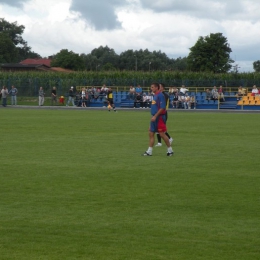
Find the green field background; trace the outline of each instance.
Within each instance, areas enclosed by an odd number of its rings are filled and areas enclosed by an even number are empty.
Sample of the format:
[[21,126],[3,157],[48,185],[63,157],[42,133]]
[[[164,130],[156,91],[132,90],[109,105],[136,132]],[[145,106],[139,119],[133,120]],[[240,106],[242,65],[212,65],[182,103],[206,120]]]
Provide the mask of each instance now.
[[259,132],[260,125],[259,114],[203,112],[170,112],[168,122],[169,133],[174,137],[173,148],[175,152],[174,157],[167,157],[165,145],[154,149],[152,158],[140,156],[148,148],[148,131],[150,116],[148,110],[110,112],[106,110],[32,109],[6,108],[0,109],[1,131],[0,202],[0,259],[17,259],[21,260],[36,259],[95,259],[100,260],[143,259],[147,260],[170,259],[260,259],[260,217]]

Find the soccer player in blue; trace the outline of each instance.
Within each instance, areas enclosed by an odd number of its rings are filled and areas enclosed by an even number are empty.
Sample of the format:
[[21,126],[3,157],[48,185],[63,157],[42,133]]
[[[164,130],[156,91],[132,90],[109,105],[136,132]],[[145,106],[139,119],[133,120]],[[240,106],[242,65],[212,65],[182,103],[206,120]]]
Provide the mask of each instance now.
[[166,135],[165,132],[167,132],[166,123],[166,104],[164,95],[161,93],[159,89],[160,87],[158,83],[152,83],[151,87],[151,91],[152,91],[154,95],[153,100],[151,106],[151,115],[152,115],[150,123],[149,134],[149,146],[147,150],[143,155],[146,156],[152,156],[152,153],[155,139],[154,136],[156,132],[158,132],[165,143],[167,147],[167,156],[172,156],[174,152],[173,152],[169,139]]

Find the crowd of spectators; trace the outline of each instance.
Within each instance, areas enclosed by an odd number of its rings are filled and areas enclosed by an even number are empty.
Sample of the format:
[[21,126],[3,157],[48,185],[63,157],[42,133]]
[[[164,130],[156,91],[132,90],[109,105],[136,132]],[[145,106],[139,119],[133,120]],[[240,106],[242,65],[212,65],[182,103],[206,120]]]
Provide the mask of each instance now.
[[206,89],[205,99],[208,100],[218,100],[225,101],[224,92],[223,94],[223,89],[222,85],[220,85],[218,90],[216,86],[213,87],[212,90],[208,89]]
[[[170,87],[168,92],[170,96],[174,96],[171,98],[172,102],[172,107],[174,108],[178,108],[191,109],[192,105],[195,110],[197,101],[196,98],[196,93],[191,94],[189,90],[183,84],[179,89],[175,87]],[[221,100],[223,103],[225,100],[223,89],[223,87],[220,85],[218,89],[215,85],[211,90],[208,88],[206,89],[204,94],[202,96],[204,100]]]
[[0,101],[2,98],[2,106],[6,107],[7,105],[7,98],[9,94],[11,98],[11,105],[17,105],[17,96],[18,92],[17,88],[12,85],[11,89],[9,91],[6,86],[3,86],[0,92]]
[[129,100],[133,100],[134,102],[134,108],[138,108],[136,107],[142,108],[146,108],[150,107],[152,99],[152,93],[150,92],[147,93],[142,91],[144,90],[142,88],[140,85],[138,85],[135,87],[134,87],[131,85],[127,94],[127,99]]
[[83,87],[82,86],[81,90],[76,92],[75,97],[75,104],[78,106],[85,107],[89,106],[91,100],[98,101],[103,101],[105,105],[106,103],[107,96],[108,90],[109,88],[104,84],[101,88],[99,87],[95,87],[93,86],[89,88]]
[[192,104],[194,109],[196,108],[195,97],[190,95],[189,89],[184,85],[182,85],[180,89],[179,89],[175,87],[170,87],[169,90],[168,94],[169,94],[172,106],[172,107],[178,109],[176,108],[190,109],[192,108]]
[[[107,95],[109,88],[105,84],[101,87],[83,87],[80,89],[71,86],[67,93],[67,100],[66,105],[68,106],[70,103],[74,106],[86,107],[89,106],[91,101],[100,101],[104,103],[104,106],[107,105]],[[179,89],[174,86],[170,86],[166,92],[169,96],[170,102],[172,108],[180,108],[187,109],[196,108],[197,101],[195,92],[191,93],[183,84]],[[144,92],[141,86],[137,85],[136,87],[130,86],[128,91],[126,95],[126,99],[134,101],[134,107],[146,108],[150,107],[151,103],[153,99],[153,95],[151,91]],[[212,89],[207,88],[202,96],[204,100],[219,100],[224,103],[225,99],[224,92],[221,84],[219,87],[213,86]],[[0,93],[0,100],[2,96],[2,105],[5,106],[7,105],[7,96],[10,95],[11,99],[11,104],[16,106],[17,102],[17,96],[18,90],[13,85],[9,91],[4,85]],[[247,95],[247,89],[241,86],[240,85],[234,95],[238,101],[244,96]],[[56,87],[53,87],[51,91],[51,105],[57,105],[58,101],[57,96],[57,92]],[[40,87],[39,92],[39,106],[43,106],[45,93],[42,87]],[[254,96],[260,95],[260,92],[255,84],[251,91],[251,95]],[[117,94],[113,97],[115,98]]]
[[[166,92],[169,96],[172,107],[175,108],[191,109],[193,103],[193,107],[196,108],[195,99],[195,98],[189,95],[189,90],[183,84],[179,90],[177,87],[169,87],[168,92],[166,90]],[[145,108],[150,107],[150,105],[153,99],[153,94],[150,92],[147,93],[143,91],[139,84],[137,87],[130,86],[128,91],[127,98],[134,101],[134,108],[140,107],[141,108]]]
[[[179,89],[174,86],[170,86],[166,92],[169,95],[172,108],[180,108],[187,109],[196,108],[196,104],[197,102],[196,97],[196,93],[191,94],[188,88],[183,84]],[[135,87],[131,85],[126,95],[126,99],[134,101],[134,108],[149,108],[153,99],[153,94],[149,91],[145,93],[140,85],[138,85]],[[86,94],[78,94],[79,104],[83,103],[80,100],[85,98],[88,102],[86,102],[86,107],[91,99],[97,100],[99,99],[104,101],[105,104],[106,100],[106,96],[108,88],[104,85],[100,88],[92,87],[84,90]],[[202,96],[206,100],[219,100],[224,103],[225,99],[224,92],[222,85],[218,86],[220,87],[213,86],[212,89],[207,88]],[[241,96],[246,95],[246,89],[240,86],[237,91],[235,95],[238,101]],[[258,95],[258,90],[254,84],[252,91],[252,95]]]

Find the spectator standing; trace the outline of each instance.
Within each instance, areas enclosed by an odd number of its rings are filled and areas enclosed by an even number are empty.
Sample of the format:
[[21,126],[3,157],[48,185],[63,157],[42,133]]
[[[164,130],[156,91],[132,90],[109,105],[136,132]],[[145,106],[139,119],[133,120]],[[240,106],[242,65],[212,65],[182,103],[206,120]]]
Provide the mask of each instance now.
[[16,88],[13,86],[12,85],[10,92],[9,90],[9,94],[11,95],[11,105],[17,105],[17,95],[18,91],[17,88]]
[[75,97],[74,92],[74,88],[72,85],[71,88],[69,90],[69,95],[68,100],[66,106],[69,106],[70,102],[72,103],[72,106],[75,106],[74,97]]
[[44,96],[45,94],[42,87],[40,87],[39,92],[39,106],[43,106],[44,102]]
[[166,121],[166,115],[165,117],[166,109],[166,104],[164,95],[161,93],[159,89],[160,87],[158,83],[152,83],[151,88],[152,93],[153,91],[154,97],[151,107],[151,114],[152,116],[150,120],[149,137],[149,146],[147,150],[143,155],[146,156],[152,156],[152,153],[155,140],[154,135],[157,131],[167,146],[167,156],[172,156],[174,152],[173,152],[169,139],[166,135],[165,132],[167,132],[167,128],[165,123]]
[[83,87],[81,91],[81,101],[82,99],[81,107],[86,107],[86,89]]
[[54,102],[57,106],[57,94],[56,87],[53,87],[51,94],[51,104],[52,106]]
[[8,91],[6,87],[4,85],[1,91],[2,97],[2,103],[3,107],[6,107],[7,105],[7,101]]

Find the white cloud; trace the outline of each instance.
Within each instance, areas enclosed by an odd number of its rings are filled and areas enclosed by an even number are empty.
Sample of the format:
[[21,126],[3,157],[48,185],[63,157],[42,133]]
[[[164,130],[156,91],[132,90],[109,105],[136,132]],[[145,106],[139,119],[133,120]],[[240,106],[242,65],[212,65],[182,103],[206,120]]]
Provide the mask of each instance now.
[[228,40],[233,51],[231,57],[241,64],[245,70],[252,70],[253,61],[260,59],[260,52],[259,48],[260,40],[258,10],[260,10],[260,1],[252,0],[231,0],[227,1],[221,0],[163,0],[159,1],[151,0],[114,0],[110,1],[104,0],[97,1],[73,0],[38,0],[10,1],[10,6],[8,1],[0,1],[0,17],[4,17],[7,21],[12,22],[16,21],[26,27],[23,37],[28,43],[32,50],[43,56],[48,56],[58,52],[62,49],[67,49],[79,53],[89,53],[95,48],[106,45],[115,50],[118,54],[129,49],[137,50],[145,49],[165,52],[168,56],[174,58],[187,56],[190,48],[195,44],[199,36],[204,36],[214,33],[221,32]]

